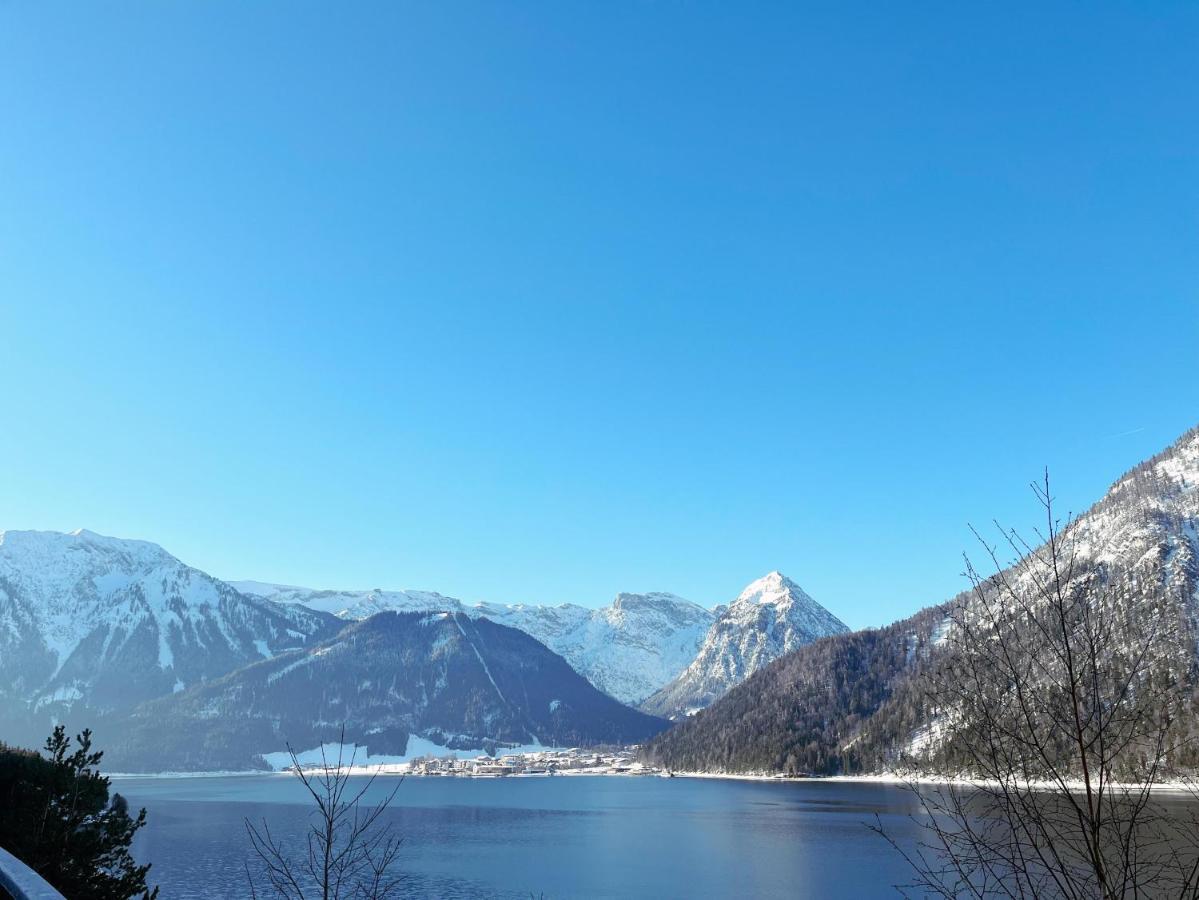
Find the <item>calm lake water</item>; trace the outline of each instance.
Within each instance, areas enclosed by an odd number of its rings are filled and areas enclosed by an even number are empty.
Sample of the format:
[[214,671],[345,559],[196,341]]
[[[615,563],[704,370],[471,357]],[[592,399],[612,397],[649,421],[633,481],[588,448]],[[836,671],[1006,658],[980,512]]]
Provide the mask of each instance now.
[[[650,777],[558,777],[492,779],[408,778],[400,788],[389,817],[406,841],[400,857],[411,897],[578,898],[863,898],[898,896],[892,887],[908,875],[899,856],[865,825],[877,816],[900,838],[913,836],[911,796],[900,787],[815,781],[781,783]],[[242,820],[267,818],[274,832],[299,840],[308,814],[302,787],[287,775],[167,779],[119,778],[113,788],[149,811],[149,823],[135,843],[138,860],[153,862],[152,880],[161,886],[164,900],[247,896],[243,866],[251,856]],[[394,783],[380,777],[371,791],[387,792]]]

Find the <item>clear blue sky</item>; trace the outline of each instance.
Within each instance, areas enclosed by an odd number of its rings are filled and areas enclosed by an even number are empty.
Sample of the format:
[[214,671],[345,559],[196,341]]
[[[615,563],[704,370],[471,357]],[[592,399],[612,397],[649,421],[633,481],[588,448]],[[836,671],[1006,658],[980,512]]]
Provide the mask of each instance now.
[[1121,472],[1199,421],[1199,7],[1192,3],[768,5],[729,3],[141,4],[0,3],[0,349],[3,409],[0,528],[90,529],[153,540],[212,574],[333,587],[423,587],[474,600],[604,603],[618,590],[670,590],[708,604],[726,600],[764,571],[780,568],[853,626],[883,623],[957,591],[968,521],[1034,521],[1027,482],[1049,464],[1064,505],[1085,508]]

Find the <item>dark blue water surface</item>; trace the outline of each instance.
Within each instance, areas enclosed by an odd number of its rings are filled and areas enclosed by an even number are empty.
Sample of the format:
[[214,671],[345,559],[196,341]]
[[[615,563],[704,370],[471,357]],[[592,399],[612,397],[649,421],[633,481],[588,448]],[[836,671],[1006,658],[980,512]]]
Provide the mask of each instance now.
[[[776,782],[644,777],[583,777],[467,779],[425,777],[404,780],[387,819],[405,838],[400,860],[410,897],[587,898],[863,898],[897,896],[892,886],[908,878],[903,861],[881,838],[866,828],[878,816],[902,842],[912,839],[914,802],[904,789],[887,785],[818,781]],[[252,859],[243,821],[267,819],[273,831],[299,843],[309,813],[302,787],[289,775],[187,778],[120,778],[113,783],[134,808],[146,806],[150,821],[134,845],[139,860],[153,862],[152,880],[161,886],[163,898],[248,897],[243,866]],[[371,797],[390,791],[395,781],[380,777],[371,788]]]

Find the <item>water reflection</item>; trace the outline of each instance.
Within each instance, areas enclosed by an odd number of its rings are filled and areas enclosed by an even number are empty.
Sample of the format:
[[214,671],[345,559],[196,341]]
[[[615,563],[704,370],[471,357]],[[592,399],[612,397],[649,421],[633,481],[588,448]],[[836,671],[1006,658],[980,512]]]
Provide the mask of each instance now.
[[[819,782],[786,783],[650,778],[561,777],[536,779],[408,779],[387,817],[406,839],[401,856],[408,896],[419,897],[690,897],[800,897],[855,898],[895,895],[890,885],[907,880],[905,865],[864,825],[878,814],[897,835],[912,836],[913,799],[902,789],[884,785]],[[250,857],[242,819],[268,819],[274,832],[300,841],[308,818],[302,790],[285,776],[190,779],[122,779],[116,787],[135,805],[150,809],[150,825],[138,836],[137,853],[151,862],[164,898],[245,897],[244,866]],[[376,784],[372,790],[383,796],[391,786]]]

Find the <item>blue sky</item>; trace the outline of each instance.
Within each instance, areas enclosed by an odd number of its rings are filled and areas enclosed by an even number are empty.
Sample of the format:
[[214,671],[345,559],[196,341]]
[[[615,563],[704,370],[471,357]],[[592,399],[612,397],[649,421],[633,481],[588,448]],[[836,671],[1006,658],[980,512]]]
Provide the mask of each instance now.
[[661,3],[605,4],[23,4],[0,4],[0,345],[4,414],[0,528],[77,528],[151,539],[213,574],[323,586],[431,588],[472,600],[604,603],[618,590],[670,590],[707,604],[728,600],[749,580],[778,567],[853,626],[883,623],[958,591],[968,522],[1035,522],[1028,481],[1050,465],[1063,506],[1083,509],[1121,472],[1199,421],[1196,340],[1199,336],[1199,8],[1192,4],[753,5]]

